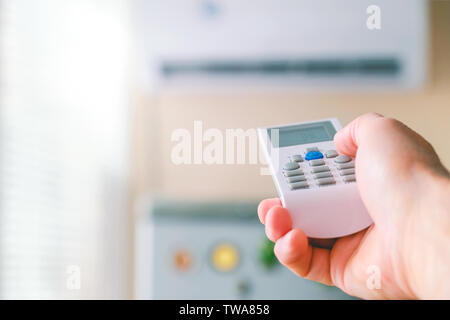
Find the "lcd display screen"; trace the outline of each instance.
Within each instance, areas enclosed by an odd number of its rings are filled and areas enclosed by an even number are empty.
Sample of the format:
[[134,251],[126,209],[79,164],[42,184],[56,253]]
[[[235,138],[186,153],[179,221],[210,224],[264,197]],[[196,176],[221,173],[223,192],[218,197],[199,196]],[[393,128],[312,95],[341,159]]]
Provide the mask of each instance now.
[[[336,131],[333,125],[329,120],[324,122],[321,122],[297,125],[268,129],[268,133],[273,147],[286,147],[296,145],[300,145],[333,140]],[[278,130],[278,133],[274,130]]]

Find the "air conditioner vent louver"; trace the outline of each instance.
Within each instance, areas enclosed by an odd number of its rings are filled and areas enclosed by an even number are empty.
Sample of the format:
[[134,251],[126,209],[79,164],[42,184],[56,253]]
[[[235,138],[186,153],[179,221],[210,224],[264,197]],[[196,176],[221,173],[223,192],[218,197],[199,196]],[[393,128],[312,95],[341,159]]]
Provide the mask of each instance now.
[[287,60],[231,61],[166,61],[161,64],[160,72],[165,78],[190,75],[200,75],[211,76],[232,75],[236,76],[243,75],[256,75],[260,76],[285,75],[304,75],[333,76],[360,75],[387,76],[391,77],[400,73],[401,69],[401,63],[395,58],[363,58],[359,59],[309,59]]

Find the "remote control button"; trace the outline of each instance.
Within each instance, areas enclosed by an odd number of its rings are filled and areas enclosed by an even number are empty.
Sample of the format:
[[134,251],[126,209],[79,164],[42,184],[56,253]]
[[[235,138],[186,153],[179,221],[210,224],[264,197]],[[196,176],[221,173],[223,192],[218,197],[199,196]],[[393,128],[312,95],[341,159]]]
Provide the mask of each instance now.
[[290,185],[289,183],[291,190],[304,188],[308,188],[309,186],[307,182],[306,181],[302,181],[300,182],[290,183]]
[[312,152],[308,152],[305,156],[305,160],[308,160],[321,159],[323,158],[323,154],[321,152],[317,151],[310,151]]
[[329,178],[324,178],[318,179],[316,180],[318,185],[323,185],[334,184],[336,181],[331,177],[327,177]]
[[354,162],[349,162],[351,163],[336,164],[336,167],[339,169],[345,169],[354,168]]
[[332,176],[331,172],[319,172],[321,173],[317,173],[313,175],[315,179],[325,178],[329,177],[333,177]]
[[298,176],[287,177],[287,181],[290,183],[298,182],[302,181],[306,181],[306,177],[303,175],[296,175]]
[[333,160],[337,163],[343,163],[350,162],[351,160],[351,158],[349,156],[345,155],[340,155],[338,156]]
[[326,158],[334,158],[338,156],[338,152],[337,154],[336,150],[327,150],[325,154]]
[[298,155],[295,155],[291,156],[291,160],[297,162],[303,162],[303,158],[302,156],[297,154]]
[[325,164],[324,160],[320,159],[316,159],[318,160],[313,160],[309,161],[309,164],[312,166],[318,166],[323,165]]
[[348,176],[344,176],[343,178],[345,182],[351,182],[356,181],[356,179],[355,175],[346,175]]
[[306,151],[307,153],[317,151],[317,152],[319,151],[318,147],[310,147],[306,148]]
[[351,169],[346,169],[340,170],[340,175],[342,176],[351,175],[355,174],[355,169],[353,168],[349,168]]
[[314,173],[329,171],[330,171],[329,167],[324,165],[325,166],[321,166],[313,167],[311,171]]
[[300,169],[294,169],[296,170],[285,171],[284,174],[287,177],[295,176],[299,175],[303,175],[304,174],[302,170]]
[[291,170],[298,169],[299,167],[298,163],[294,162],[288,162],[284,165],[283,169],[286,170]]

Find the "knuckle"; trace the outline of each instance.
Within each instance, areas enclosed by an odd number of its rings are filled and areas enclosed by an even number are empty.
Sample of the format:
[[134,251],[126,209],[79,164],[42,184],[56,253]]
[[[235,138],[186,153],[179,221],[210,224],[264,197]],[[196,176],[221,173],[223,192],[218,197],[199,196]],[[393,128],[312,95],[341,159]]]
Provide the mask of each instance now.
[[274,248],[274,252],[277,257],[282,264],[288,265],[293,263],[299,259],[299,239],[293,234],[287,234],[284,238],[279,241],[277,241]]

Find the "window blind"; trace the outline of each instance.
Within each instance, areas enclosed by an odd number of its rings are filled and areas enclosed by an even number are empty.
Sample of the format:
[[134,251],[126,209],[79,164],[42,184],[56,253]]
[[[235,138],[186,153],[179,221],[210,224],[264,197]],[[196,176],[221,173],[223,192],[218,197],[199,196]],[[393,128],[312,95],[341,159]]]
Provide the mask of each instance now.
[[[117,0],[42,0],[38,1],[16,0],[0,0],[0,202],[0,298],[50,299],[55,298],[124,298],[127,292],[128,222],[127,182],[128,174],[128,118],[127,63],[128,59],[127,16],[127,1]],[[74,276],[80,276],[80,287],[71,285]]]

